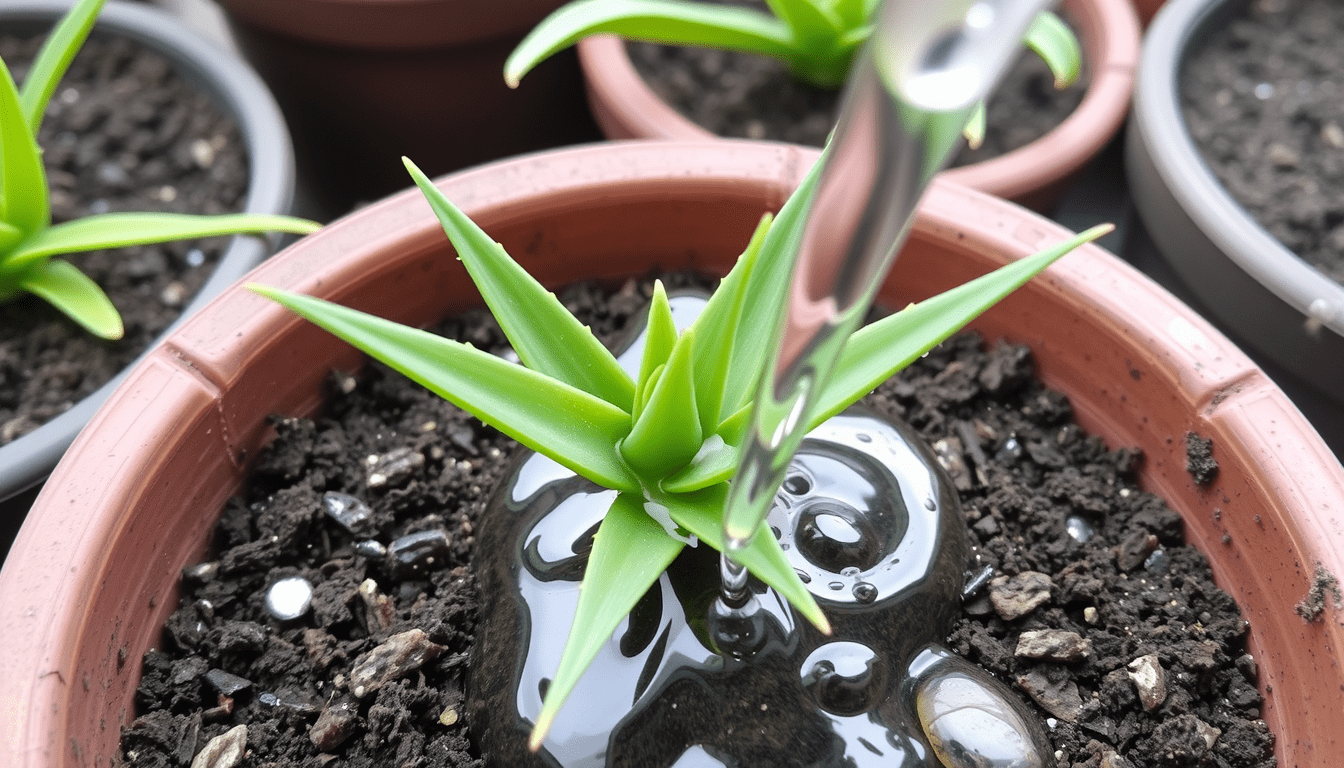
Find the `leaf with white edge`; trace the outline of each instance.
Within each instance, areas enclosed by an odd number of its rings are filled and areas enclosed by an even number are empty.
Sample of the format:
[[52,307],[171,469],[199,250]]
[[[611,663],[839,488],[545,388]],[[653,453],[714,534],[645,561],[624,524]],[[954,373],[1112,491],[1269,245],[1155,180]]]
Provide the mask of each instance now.
[[1024,41],[1049,67],[1055,80],[1054,87],[1061,90],[1073,84],[1080,76],[1082,55],[1078,40],[1064,22],[1055,13],[1043,12],[1035,16],[1027,31]]
[[762,217],[745,250],[711,296],[694,324],[698,338],[694,361],[697,403],[702,432],[711,435],[718,429],[719,418],[748,277],[753,269],[773,219],[772,215],[768,213]]
[[692,361],[697,331],[692,327],[683,332],[676,342],[669,358],[637,420],[620,446],[620,453],[627,462],[645,477],[660,477],[685,465],[695,456],[702,444],[704,435],[696,418],[695,392]]
[[7,66],[0,59],[0,219],[29,236],[47,226],[50,220],[47,182],[39,148],[23,117],[18,93]]
[[623,493],[618,495],[599,526],[586,567],[574,620],[556,672],[550,684],[529,740],[529,749],[538,750],[565,700],[572,692],[579,679],[641,597],[654,585],[684,546],[682,542],[669,537],[660,525],[644,512],[642,495]]
[[18,282],[19,287],[43,299],[99,338],[114,340],[122,338],[124,331],[122,320],[114,305],[99,286],[70,263],[57,259],[53,259],[35,265],[24,273]]
[[661,280],[655,280],[653,296],[648,309],[644,338],[645,342],[634,397],[634,407],[632,411],[632,424],[638,421],[660,375],[658,371],[668,362],[678,336],[674,318]]
[[814,428],[873,390],[892,375],[947,338],[1068,252],[1113,230],[1112,224],[1094,227],[1066,241],[1031,256],[1018,260],[990,273],[893,314],[859,330],[851,336],[834,368],[830,379],[811,412],[808,429]]
[[530,448],[604,487],[625,491],[640,491],[640,482],[620,458],[615,447],[630,430],[629,414],[590,394],[470,346],[322,300],[251,283],[248,288],[279,303],[391,367]]
[[187,214],[126,212],[93,215],[49,227],[31,236],[13,251],[11,258],[18,264],[24,264],[54,255],[213,236],[274,231],[308,235],[321,227],[319,223],[289,216],[252,214],[191,215]]
[[61,20],[45,41],[38,55],[31,65],[20,93],[20,99],[25,121],[32,133],[36,134],[41,123],[47,104],[59,81],[90,32],[104,4],[104,0],[81,0]]
[[660,482],[659,488],[666,493],[690,493],[730,480],[736,470],[739,460],[739,447],[727,443],[717,434],[706,440],[690,463],[685,468],[670,475]]
[[787,200],[767,232],[755,264],[747,278],[740,319],[737,327],[721,411],[721,418],[733,414],[754,397],[762,368],[775,340],[775,326],[781,309],[785,304],[792,268],[791,259],[796,252],[804,221],[826,156],[824,151],[797,189]]
[[452,203],[414,163],[403,157],[405,166],[431,207],[489,308],[521,360],[528,367],[605,400],[628,413],[633,405],[634,383],[609,350],[561,304],[559,300],[512,259],[503,248]]
[[[801,615],[825,634],[830,634],[830,624],[813,597],[802,582],[767,525],[763,521],[748,546],[734,555],[735,559],[763,582],[773,588],[798,610]],[[674,521],[693,535],[722,553],[724,548],[722,514],[727,495],[727,484],[720,484],[694,494],[680,494],[655,498],[667,507]]]
[[516,87],[522,77],[540,62],[590,34],[612,33],[631,39],[737,50],[786,59],[795,51],[793,34],[784,22],[754,9],[679,0],[580,0],[563,6],[541,21],[519,44],[504,63],[504,78],[509,87]]

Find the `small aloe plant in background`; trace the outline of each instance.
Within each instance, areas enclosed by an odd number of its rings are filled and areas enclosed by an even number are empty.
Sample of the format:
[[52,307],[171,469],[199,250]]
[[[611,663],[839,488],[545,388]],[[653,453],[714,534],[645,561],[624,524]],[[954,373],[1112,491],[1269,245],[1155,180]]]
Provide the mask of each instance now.
[[[738,5],[678,0],[572,0],[541,21],[517,46],[505,63],[504,78],[509,87],[516,87],[524,75],[546,58],[592,34],[612,33],[631,39],[670,44],[701,46],[769,56],[787,63],[795,78],[819,88],[836,90],[844,83],[859,48],[871,36],[879,0],[766,0],[769,12]],[[1046,11],[1036,16],[1023,41],[1050,67],[1057,90],[1070,86],[1081,73],[1081,51],[1072,31],[1055,15]],[[973,148],[983,140],[986,114],[982,103],[972,112],[964,132]]]
[[[564,699],[626,615],[684,547],[702,542],[722,551],[722,514],[760,376],[777,312],[786,299],[791,263],[818,175],[816,167],[775,218],[765,214],[745,250],[692,325],[678,334],[661,283],[655,283],[639,375],[633,379],[592,333],[407,160],[407,166],[521,361],[518,365],[471,346],[307,296],[258,285],[249,286],[345,340],[527,446],[601,486],[618,492],[596,535],[583,579],[574,625],[529,743],[537,749]],[[846,408],[1068,251],[1111,230],[1104,224],[1047,250],[877,321],[854,333],[807,423],[814,427]],[[763,525],[747,549],[734,555],[758,578],[784,596],[808,620],[828,632],[827,619],[789,563],[775,538]]]
[[25,293],[36,294],[98,337],[117,340],[124,334],[120,315],[100,287],[69,262],[53,257],[62,254],[218,235],[275,231],[304,234],[317,230],[319,223],[286,216],[238,214],[204,216],[168,213],[105,213],[52,226],[48,185],[36,136],[46,107],[57,84],[93,26],[105,0],[80,0],[62,20],[44,44],[20,89],[15,84],[7,66],[0,59],[0,302]]

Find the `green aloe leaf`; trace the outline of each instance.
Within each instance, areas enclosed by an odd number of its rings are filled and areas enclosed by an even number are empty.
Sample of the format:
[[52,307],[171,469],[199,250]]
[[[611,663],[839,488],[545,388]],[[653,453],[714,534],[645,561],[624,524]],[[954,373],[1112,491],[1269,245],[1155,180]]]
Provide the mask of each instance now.
[[36,265],[23,274],[18,283],[19,287],[45,300],[96,336],[111,340],[121,339],[124,333],[123,324],[118,312],[104,292],[95,282],[69,263],[58,259],[52,259]]
[[645,342],[632,412],[632,424],[638,421],[661,375],[661,370],[667,363],[675,346],[678,334],[665,290],[660,280],[656,280],[652,300],[648,310],[645,335]]
[[315,298],[250,283],[249,288],[281,304],[379,360],[509,436],[596,483],[615,490],[638,491],[641,483],[616,453],[615,446],[631,429],[628,413],[588,393],[464,344]]
[[32,133],[37,133],[51,95],[92,28],[104,4],[104,0],[81,0],[64,17],[44,42],[43,46],[30,68],[23,85],[20,97],[25,122]]
[[785,305],[792,269],[792,257],[797,251],[806,212],[810,205],[825,158],[825,152],[784,205],[767,232],[755,264],[747,278],[741,314],[735,336],[720,416],[726,418],[739,410],[754,397],[762,368],[774,342],[775,326],[780,309]]
[[1057,89],[1067,88],[1077,80],[1081,71],[1081,49],[1078,41],[1066,24],[1055,14],[1048,12],[1042,12],[1035,17],[1026,34],[1024,41],[1050,68],[1055,80],[1054,85]]
[[981,146],[985,135],[987,118],[985,103],[981,100],[974,107],[961,134],[966,138],[969,147],[975,149]]
[[252,214],[195,215],[171,213],[127,212],[94,215],[50,227],[31,236],[13,251],[11,258],[20,266],[54,255],[211,236],[277,231],[306,235],[322,227],[315,222],[288,216]]
[[[768,526],[763,522],[746,548],[735,554],[735,559],[763,582],[777,591],[796,608],[803,617],[827,635],[830,631],[829,621],[798,576]],[[654,500],[665,505],[674,521],[702,541],[722,552],[724,548],[722,514],[726,500],[727,485],[722,484],[694,494],[680,494]]]
[[851,29],[865,25],[870,17],[868,3],[864,0],[835,0],[832,4],[832,12],[840,20],[843,27],[847,29]]
[[543,60],[591,34],[612,33],[628,38],[675,44],[698,45],[757,53],[787,60],[794,51],[794,35],[785,23],[764,13],[747,8],[670,0],[580,0],[559,8],[535,27],[508,57],[504,69],[505,82],[515,88],[523,76]]
[[638,601],[657,581],[685,545],[667,534],[644,510],[642,497],[636,494],[620,493],[600,524],[584,574],[573,624],[556,673],[549,686],[529,742],[532,751],[539,749],[563,703],[602,647],[607,642]]
[[717,431],[739,321],[741,317],[748,277],[753,270],[774,217],[767,213],[762,217],[745,250],[714,292],[694,324],[699,338],[695,353],[695,373],[697,404],[702,433],[708,435]]
[[812,0],[765,0],[772,13],[786,24],[794,34],[795,45],[800,48],[820,54],[825,54],[834,49],[836,40],[846,26],[837,12],[826,4]]
[[620,447],[620,452],[627,462],[645,477],[660,477],[687,464],[698,452],[704,438],[696,412],[696,397],[693,364],[696,330],[692,327],[684,331],[676,341],[671,354],[638,418]]
[[874,389],[892,375],[941,342],[1068,252],[1111,231],[1114,226],[1106,224],[1094,227],[1064,242],[1000,268],[988,274],[907,308],[859,330],[850,337],[827,385],[813,408],[808,429],[816,427]]
[[403,158],[403,162],[430,205],[497,321],[525,365],[602,399],[628,412],[632,410],[634,383],[609,351],[548,291],[511,258],[504,249],[463,213],[410,160]]
[[730,480],[736,470],[739,460],[739,450],[737,446],[729,444],[716,436],[707,440],[689,465],[661,481],[659,487],[664,493],[690,493]]
[[40,151],[23,115],[18,93],[7,66],[0,59],[0,219],[27,235],[40,231],[50,220],[48,189]]

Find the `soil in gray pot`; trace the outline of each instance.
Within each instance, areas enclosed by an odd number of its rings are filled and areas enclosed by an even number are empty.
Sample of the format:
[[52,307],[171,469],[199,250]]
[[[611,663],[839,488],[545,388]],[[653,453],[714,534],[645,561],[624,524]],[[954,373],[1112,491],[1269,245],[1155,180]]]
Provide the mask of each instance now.
[[[241,211],[248,180],[246,148],[237,125],[205,95],[178,76],[163,57],[123,38],[95,34],[86,42],[55,91],[39,133],[50,188],[53,222],[58,223],[93,213],[124,211],[168,211],[209,214]],[[67,259],[101,286],[122,315],[127,333],[116,342],[99,340],[38,298],[26,297],[0,305],[0,444],[11,442],[63,412],[116,375],[174,321],[211,274],[229,239],[200,240],[68,255]],[[0,37],[0,53],[20,84],[46,34],[36,36]]]
[[1336,281],[1344,283],[1344,45],[1344,5],[1334,0],[1256,0],[1194,51],[1180,74],[1181,100],[1186,123],[1200,154],[1232,197],[1286,247]]
[[[637,71],[658,96],[696,124],[720,136],[784,141],[822,147],[838,116],[840,91],[814,88],[793,78],[785,64],[773,58],[707,48],[663,45],[631,41],[625,47]],[[1043,136],[1069,116],[1079,105],[1086,89],[1086,69],[1077,83],[1062,91],[1055,90],[1049,69],[1034,53],[1021,54],[987,103],[987,133],[981,146],[972,150],[963,143],[950,165],[957,166],[983,161],[1019,148]]]
[[[514,449],[508,440],[402,377],[372,363],[355,375],[333,373],[326,411],[315,420],[276,417],[277,438],[259,458],[243,495],[229,501],[218,524],[213,559],[185,570],[181,602],[157,648],[145,655],[135,720],[122,732],[128,766],[185,766],[206,743],[245,723],[250,764],[274,766],[492,766],[473,741],[469,671],[480,613],[473,558],[495,556],[476,550],[481,514]],[[1035,380],[1029,350],[964,335],[939,347],[867,398],[872,409],[907,420],[934,447],[959,491],[975,548],[994,576],[965,605],[946,644],[1005,682],[1046,721],[1059,765],[1079,768],[1152,768],[1174,766],[1271,767],[1272,738],[1260,717],[1255,662],[1245,651],[1245,626],[1232,599],[1213,584],[1205,557],[1182,543],[1180,518],[1133,481],[1142,456],[1121,446],[1111,450],[1073,424],[1068,400]],[[608,295],[587,284],[562,293],[563,302],[609,343],[644,305],[652,286],[644,280]],[[500,354],[508,349],[496,325],[482,312],[444,323],[439,332]],[[419,662],[393,665],[376,690],[356,699],[351,690],[355,667],[379,647]],[[267,610],[271,587],[295,576],[312,585],[311,602],[283,620]],[[669,286],[702,282],[672,275]]]

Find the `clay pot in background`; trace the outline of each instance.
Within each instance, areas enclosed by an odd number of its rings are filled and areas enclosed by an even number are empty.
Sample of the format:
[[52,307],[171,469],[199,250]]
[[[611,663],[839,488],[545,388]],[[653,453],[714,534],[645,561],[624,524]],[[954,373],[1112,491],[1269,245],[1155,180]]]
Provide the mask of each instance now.
[[[1040,139],[998,158],[944,171],[948,179],[1046,212],[1053,208],[1075,175],[1107,144],[1123,124],[1128,111],[1139,52],[1140,28],[1129,0],[1065,0],[1060,5],[1076,23],[1090,81],[1082,102],[1069,118]],[[706,139],[715,136],[688,119],[658,97],[640,77],[626,53],[623,41],[613,35],[600,35],[582,39],[577,45],[593,116],[608,138]]]
[[581,78],[573,52],[542,64],[516,91],[503,84],[503,60],[525,33],[563,0],[220,0],[239,47],[275,93],[295,136],[301,189],[316,208],[313,215],[325,219],[342,214],[361,201],[371,201],[406,186],[400,156],[408,156],[429,173],[438,174],[506,156],[601,138],[581,99]]
[[1233,337],[1303,384],[1300,398],[1323,433],[1337,445],[1344,445],[1344,288],[1290,251],[1237,203],[1203,160],[1187,128],[1181,107],[1180,70],[1189,55],[1215,30],[1248,5],[1249,0],[1171,0],[1147,33],[1126,143],[1126,171],[1135,206],[1160,253],[1198,303]]
[[[295,186],[294,161],[289,135],[279,108],[261,80],[244,64],[192,32],[167,13],[139,4],[112,0],[102,9],[95,31],[126,37],[164,56],[184,78],[199,85],[238,124],[247,146],[250,178],[244,211],[250,213],[289,214]],[[16,529],[32,498],[31,493],[19,496],[46,478],[70,443],[124,377],[124,373],[59,416],[30,433],[0,448],[0,518],[0,555]],[[274,240],[240,235],[233,239],[210,279],[183,312],[183,318],[196,311],[272,252]],[[70,0],[6,0],[0,11],[0,25],[6,32],[47,33],[70,8]]]
[[[95,764],[116,754],[119,727],[132,719],[142,653],[159,641],[162,623],[175,605],[181,568],[205,556],[219,512],[270,435],[268,416],[312,414],[320,405],[330,369],[355,369],[362,357],[344,342],[236,285],[144,361],[91,423],[48,482],[0,576],[0,615],[7,616],[5,654],[0,656],[0,750],[15,768],[51,768]],[[1143,449],[1140,482],[1183,516],[1189,541],[1209,556],[1217,582],[1238,600],[1250,625],[1248,645],[1259,665],[1264,717],[1276,735],[1275,754],[1284,766],[1344,765],[1338,715],[1344,708],[1344,673],[1335,650],[1344,646],[1344,628],[1332,609],[1317,623],[1306,624],[1292,608],[1308,591],[1315,564],[1344,573],[1344,470],[1281,391],[1222,335],[1154,283],[1096,246],[1085,246],[1058,263],[974,323],[986,337],[1030,344],[1043,382],[1066,393],[1081,425],[1115,445]],[[659,267],[723,274],[745,245],[762,211],[778,208],[818,155],[790,145],[718,140],[608,144],[540,154],[474,169],[439,180],[441,188],[548,287],[588,278],[619,280]],[[426,324],[480,301],[422,196],[410,191],[370,206],[306,238],[256,269],[248,279],[316,295],[411,324]],[[880,300],[890,307],[931,295],[1067,236],[1063,228],[1012,204],[941,180],[932,186]],[[1196,486],[1185,468],[1185,432],[1211,437],[1220,470],[1212,485]],[[1212,513],[1215,506],[1257,514]]]

